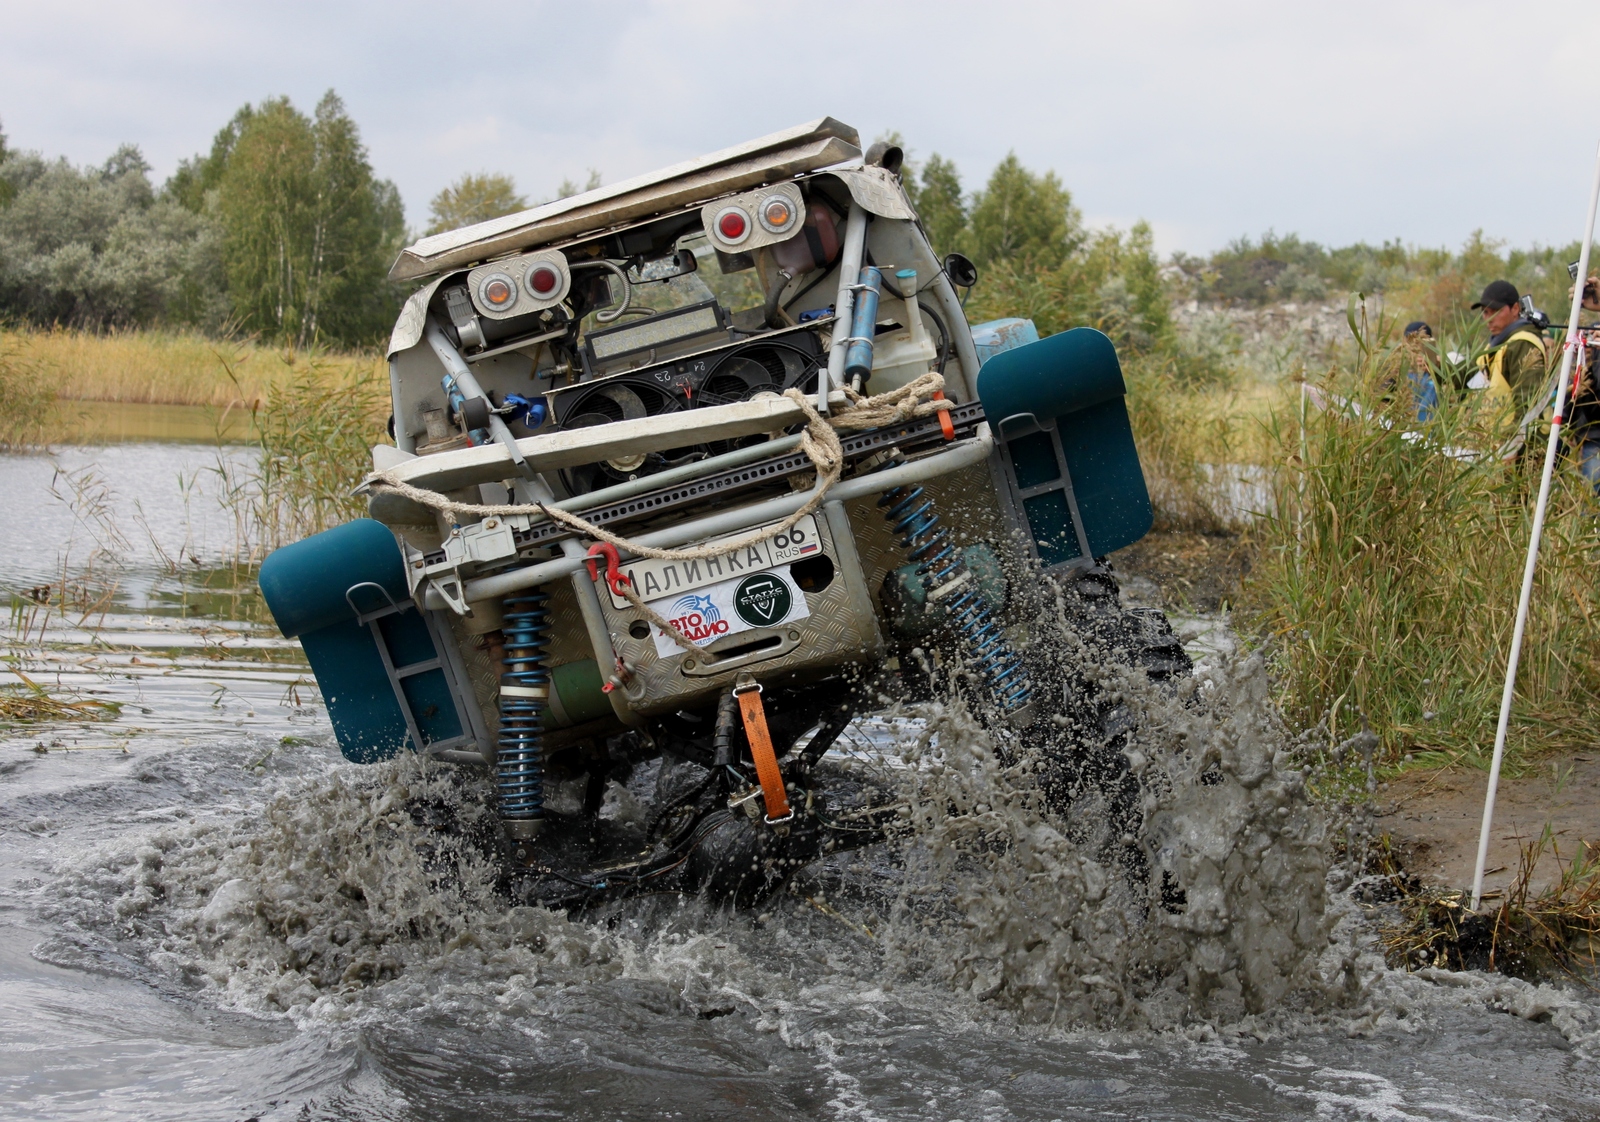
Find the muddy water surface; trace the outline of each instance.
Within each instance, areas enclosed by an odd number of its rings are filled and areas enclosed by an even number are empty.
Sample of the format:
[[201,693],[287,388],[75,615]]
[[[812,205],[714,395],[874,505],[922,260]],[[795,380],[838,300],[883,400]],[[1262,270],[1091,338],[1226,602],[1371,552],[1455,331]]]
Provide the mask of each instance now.
[[[406,807],[420,801],[471,817],[477,780],[405,764],[363,770],[341,761],[297,654],[264,623],[244,577],[225,565],[232,523],[201,475],[216,455],[202,448],[125,445],[57,457],[72,472],[95,463],[108,486],[94,495],[50,486],[56,464],[43,457],[0,457],[0,515],[8,529],[0,582],[17,600],[13,650],[24,673],[124,703],[117,719],[89,726],[6,729],[0,751],[0,1116],[20,1118],[262,1119],[679,1118],[1009,1119],[1584,1118],[1596,1115],[1597,1003],[1581,993],[1481,976],[1406,976],[1383,971],[1337,890],[1301,930],[1275,899],[1256,900],[1253,920],[1154,928],[1117,901],[1084,851],[996,791],[957,722],[926,712],[855,728],[848,753],[864,767],[897,766],[914,789],[964,800],[1006,840],[1006,858],[930,820],[920,839],[823,867],[756,915],[709,914],[693,904],[659,899],[581,922],[504,904],[473,851],[416,829]],[[1234,721],[1171,717],[1258,781],[1187,784],[1179,758],[1150,737],[1150,763],[1173,785],[1161,812],[1265,886],[1304,890],[1295,870],[1272,865],[1316,830],[1251,705],[1249,669],[1233,666],[1216,626],[1186,625],[1216,666],[1208,688],[1238,694]],[[1252,851],[1218,823],[1259,819],[1272,784],[1280,785],[1280,843]],[[1273,997],[1254,1013],[1235,1000],[1239,956],[1272,945],[1260,967]],[[82,603],[41,621],[25,591],[61,577],[63,561]],[[1077,902],[1072,915],[1044,916],[996,896]],[[1204,1008],[1186,1006],[1206,977],[1220,995]],[[1317,924],[1319,947],[1302,953],[1294,941]],[[118,542],[86,504],[113,515]]]

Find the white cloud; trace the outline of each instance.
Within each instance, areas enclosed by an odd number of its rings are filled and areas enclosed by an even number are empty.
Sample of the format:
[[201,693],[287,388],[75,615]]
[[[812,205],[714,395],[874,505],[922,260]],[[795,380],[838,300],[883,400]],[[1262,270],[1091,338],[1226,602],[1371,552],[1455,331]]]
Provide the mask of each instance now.
[[397,181],[415,224],[438,189],[464,170],[506,170],[535,199],[596,167],[611,181],[826,113],[853,122],[869,137],[896,127],[922,157],[936,150],[956,161],[971,187],[1010,149],[1031,167],[1057,169],[1087,214],[1151,220],[1163,250],[1201,251],[1270,227],[1333,243],[1394,237],[1422,244],[1458,244],[1477,226],[1515,244],[1575,239],[1600,120],[1591,78],[1600,7],[1590,3],[1311,4],[816,2],[798,6],[713,0],[650,3],[481,5],[444,3],[224,5],[152,1],[142,5],[12,6],[0,48],[0,115],[14,145],[98,163],[123,140],[138,142],[161,174],[201,149],[241,103],[283,93],[307,110],[327,87],[337,88],[361,126],[378,172]]

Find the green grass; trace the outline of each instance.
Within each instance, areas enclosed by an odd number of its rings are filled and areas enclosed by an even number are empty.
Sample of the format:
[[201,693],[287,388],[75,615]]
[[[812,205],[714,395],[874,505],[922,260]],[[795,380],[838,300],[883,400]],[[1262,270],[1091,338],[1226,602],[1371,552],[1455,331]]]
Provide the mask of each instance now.
[[[1393,429],[1339,410],[1306,409],[1303,428],[1295,408],[1279,409],[1266,427],[1275,445],[1271,508],[1253,530],[1259,550],[1246,589],[1246,625],[1269,642],[1286,712],[1303,727],[1327,719],[1329,743],[1350,735],[1366,720],[1381,740],[1379,763],[1394,763],[1408,753],[1431,753],[1430,759],[1482,764],[1490,754],[1544,447],[1544,434],[1534,433],[1522,462],[1502,463],[1489,455],[1471,463],[1440,454],[1439,446],[1495,447],[1499,431],[1471,402],[1449,407],[1425,429],[1427,441],[1407,441],[1401,430],[1418,427],[1402,403],[1386,402],[1380,388],[1400,367],[1396,349],[1374,341],[1355,366],[1330,383],[1366,409],[1391,418]],[[1600,511],[1587,484],[1568,466],[1555,479],[1520,669],[1509,742],[1512,762],[1543,749],[1588,748],[1600,740],[1600,588],[1595,579],[1600,543]]]

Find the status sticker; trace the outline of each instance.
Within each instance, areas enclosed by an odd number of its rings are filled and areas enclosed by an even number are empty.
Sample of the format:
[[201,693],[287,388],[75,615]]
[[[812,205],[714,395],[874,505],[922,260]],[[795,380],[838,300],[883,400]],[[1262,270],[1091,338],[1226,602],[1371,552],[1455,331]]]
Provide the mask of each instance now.
[[764,573],[742,579],[736,587],[733,598],[734,609],[739,617],[752,627],[772,626],[784,621],[792,610],[794,599],[786,582],[774,573]]

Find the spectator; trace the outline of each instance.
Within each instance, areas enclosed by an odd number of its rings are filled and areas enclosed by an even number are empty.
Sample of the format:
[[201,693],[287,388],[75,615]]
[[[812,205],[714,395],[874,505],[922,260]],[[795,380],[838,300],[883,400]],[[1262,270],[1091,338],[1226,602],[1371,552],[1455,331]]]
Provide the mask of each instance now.
[[[1581,473],[1600,496],[1600,394],[1596,387],[1597,360],[1600,356],[1594,349],[1578,352],[1585,357],[1586,365],[1568,411],[1569,419],[1565,432],[1566,442],[1574,455]],[[1585,284],[1581,307],[1588,311],[1600,311],[1600,278],[1591,275]]]
[[1485,287],[1479,301],[1470,306],[1475,310],[1480,310],[1490,334],[1488,350],[1478,359],[1479,370],[1486,378],[1488,395],[1513,403],[1519,416],[1531,406],[1534,398],[1543,388],[1547,375],[1547,355],[1544,338],[1538,327],[1520,314],[1520,296],[1514,285],[1504,280],[1495,280]]
[[1417,421],[1424,422],[1431,420],[1438,408],[1439,398],[1433,371],[1437,359],[1430,353],[1434,337],[1430,324],[1419,320],[1407,324],[1404,333],[1404,346],[1408,360],[1407,378],[1411,386]]

